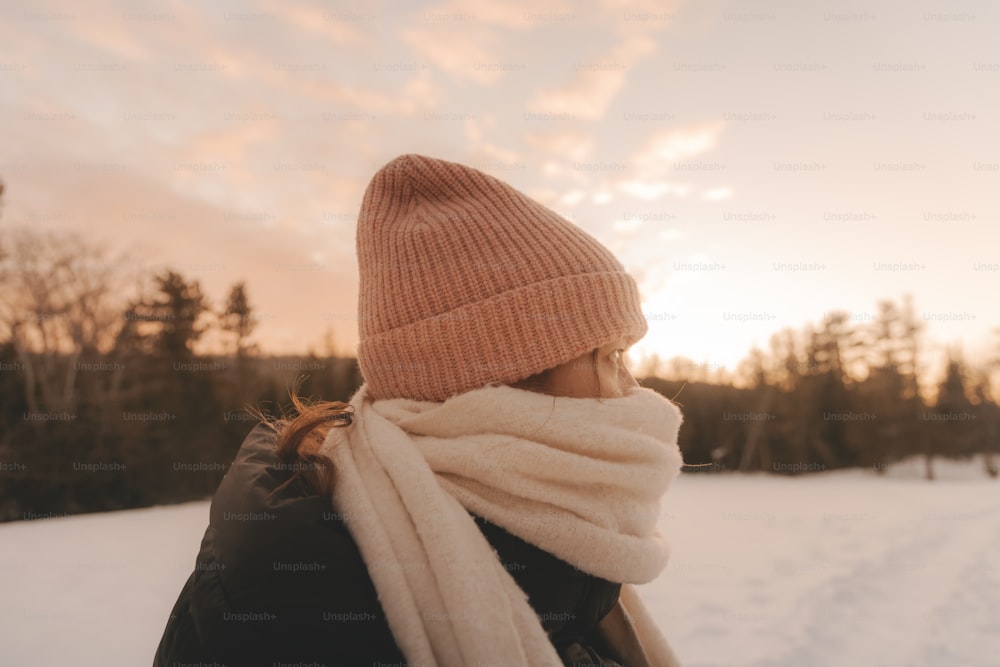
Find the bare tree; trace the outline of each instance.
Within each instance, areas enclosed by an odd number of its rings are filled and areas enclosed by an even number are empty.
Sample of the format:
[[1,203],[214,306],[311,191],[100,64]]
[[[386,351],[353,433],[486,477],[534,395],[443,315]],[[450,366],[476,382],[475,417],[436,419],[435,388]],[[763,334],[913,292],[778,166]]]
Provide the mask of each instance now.
[[61,235],[18,229],[7,233],[0,256],[0,332],[10,340],[24,369],[26,401],[32,411],[71,411],[76,404],[75,388],[79,362],[82,356],[102,354],[112,345],[121,321],[114,297],[114,287],[118,282],[118,265],[107,261],[104,249],[88,244],[75,235]]

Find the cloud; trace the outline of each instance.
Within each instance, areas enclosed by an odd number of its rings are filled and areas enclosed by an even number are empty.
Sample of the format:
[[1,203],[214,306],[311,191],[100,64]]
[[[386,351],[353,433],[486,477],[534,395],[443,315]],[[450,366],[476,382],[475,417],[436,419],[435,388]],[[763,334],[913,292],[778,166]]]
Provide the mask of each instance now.
[[490,85],[504,77],[504,70],[492,66],[496,61],[495,55],[499,41],[498,37],[490,31],[480,28],[451,32],[445,38],[436,30],[422,29],[403,29],[402,39],[420,56],[443,71],[458,78],[466,79],[481,85]]
[[584,199],[586,193],[581,189],[575,189],[561,196],[560,202],[564,205],[572,207],[574,206]]
[[540,113],[564,114],[588,120],[599,120],[603,118],[609,106],[625,86],[630,70],[645,56],[655,51],[655,41],[644,35],[631,38],[592,61],[577,63],[575,73],[569,84],[538,93],[528,104],[528,110]]
[[547,25],[533,17],[573,16],[573,5],[565,0],[452,0],[424,8],[412,17],[411,23],[400,31],[401,38],[420,57],[454,78],[486,86],[496,84],[523,63],[511,63],[511,53],[518,53],[518,43],[523,33]]
[[656,52],[660,34],[671,26],[674,9],[678,3],[659,0],[598,0],[597,11],[591,12],[596,27],[603,31],[610,31],[617,39],[617,44],[594,58],[575,63],[575,70],[569,83],[539,92],[528,104],[530,110],[545,113],[567,113],[588,120],[602,120],[609,107],[626,85],[631,72],[642,60]]
[[182,160],[192,162],[202,162],[219,161],[229,164],[237,164],[247,158],[252,148],[259,143],[277,138],[277,122],[264,120],[262,121],[229,123],[222,131],[213,131],[191,135],[180,151]]
[[666,181],[636,180],[629,180],[625,181],[620,181],[617,186],[620,191],[638,198],[646,200],[653,200],[658,198],[665,194],[673,194],[682,197],[688,194],[691,190],[691,186],[683,184],[677,184]]
[[591,201],[596,204],[603,205],[609,203],[613,200],[613,194],[605,190],[601,190],[593,194],[591,198]]
[[677,228],[670,228],[659,231],[657,235],[657,238],[664,241],[672,241],[681,239],[687,236],[686,232]]
[[400,91],[389,92],[370,87],[347,85],[324,79],[309,79],[287,75],[274,81],[293,93],[310,97],[317,101],[344,106],[357,111],[388,117],[411,116],[436,108],[440,97],[440,92],[429,72],[417,72],[407,80]]
[[705,191],[702,196],[705,199],[711,201],[720,201],[726,199],[731,198],[733,193],[731,188],[724,186]]
[[639,230],[643,225],[643,220],[634,217],[633,218],[621,219],[617,220],[612,223],[612,229],[617,233],[632,233]]
[[88,3],[85,11],[76,12],[71,23],[73,27],[72,33],[79,40],[101,53],[132,61],[145,61],[150,59],[151,53],[140,32],[135,30],[131,21],[127,21],[120,8],[114,12],[110,6],[97,3]]
[[614,183],[618,190],[641,199],[652,200],[668,194],[684,197],[692,191],[693,185],[674,182],[672,170],[674,163],[700,155],[714,149],[725,126],[723,122],[713,122],[664,130],[649,137],[644,145],[629,161],[632,173]]
[[[330,39],[338,43],[360,45],[367,43],[371,40],[373,31],[364,31],[359,26],[375,24],[373,20],[351,22],[345,19],[351,14],[347,12],[337,13],[325,8],[301,4],[280,3],[274,0],[270,0],[262,5],[298,30]],[[353,13],[362,19],[366,18],[365,11],[358,11]]]
[[571,0],[453,0],[424,11],[425,18],[433,19],[435,14],[461,13],[482,24],[517,30],[522,30],[538,27],[552,20],[571,19],[577,18],[578,5]]
[[714,149],[725,123],[717,122],[685,127],[668,129],[653,135],[647,142],[644,148],[635,156],[634,161],[640,168],[658,172],[665,163],[678,161],[696,156]]
[[[591,155],[594,149],[594,138],[592,133],[575,130],[566,129],[557,131],[541,132],[534,132],[524,135],[523,140],[529,148],[534,149],[542,158],[551,159],[555,156],[568,161],[575,160],[585,160]],[[556,166],[554,171],[563,172],[563,167]]]
[[497,145],[487,138],[487,132],[496,132],[496,117],[491,114],[487,114],[482,118],[469,118],[465,120],[464,127],[467,149],[473,166],[488,172],[496,172],[506,170],[520,170],[526,167],[521,152],[514,148]]

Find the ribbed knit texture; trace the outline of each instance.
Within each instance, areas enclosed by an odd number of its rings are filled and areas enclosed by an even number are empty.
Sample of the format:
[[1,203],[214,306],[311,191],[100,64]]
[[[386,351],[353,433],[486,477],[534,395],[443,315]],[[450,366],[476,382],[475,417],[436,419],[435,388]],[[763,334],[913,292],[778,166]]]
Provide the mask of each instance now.
[[358,363],[373,397],[437,401],[494,382],[507,384],[558,365],[624,335],[633,343],[648,331],[636,283],[613,254],[585,231],[498,179],[465,165],[408,153],[393,160],[377,172],[366,189],[358,219],[357,248],[360,274]]

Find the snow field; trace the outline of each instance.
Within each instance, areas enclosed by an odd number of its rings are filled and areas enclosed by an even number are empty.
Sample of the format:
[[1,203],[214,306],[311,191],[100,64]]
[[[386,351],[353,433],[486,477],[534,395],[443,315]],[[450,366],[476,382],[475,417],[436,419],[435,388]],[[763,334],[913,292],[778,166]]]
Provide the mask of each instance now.
[[[802,667],[842,665],[884,667],[1000,665],[1000,480],[985,478],[978,463],[940,464],[938,481],[924,482],[918,464],[902,464],[881,478],[868,471],[839,471],[788,479],[758,474],[683,474],[665,497],[661,524],[672,545],[671,561],[661,578],[639,589],[686,667]],[[0,524],[0,580],[4,601],[0,611],[0,666],[90,665],[131,667],[150,664],[171,607],[191,570],[208,517],[208,501],[175,506]]]

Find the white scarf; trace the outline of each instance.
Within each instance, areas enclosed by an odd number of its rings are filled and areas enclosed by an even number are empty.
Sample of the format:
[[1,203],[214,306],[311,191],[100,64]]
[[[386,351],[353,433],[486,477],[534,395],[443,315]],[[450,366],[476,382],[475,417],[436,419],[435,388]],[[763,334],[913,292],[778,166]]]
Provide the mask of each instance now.
[[[679,408],[651,389],[632,386],[625,397],[600,399],[560,397],[495,384],[435,402],[404,399],[371,400],[364,384],[350,400],[355,410],[352,426],[332,429],[321,450],[335,464],[334,505],[345,521],[365,561],[397,644],[411,665],[455,667],[477,664],[562,666],[527,597],[504,567],[468,512],[477,514],[590,574],[628,585],[651,581],[663,570],[670,550],[657,527],[661,498],[683,463],[676,439],[682,417]],[[642,625],[666,646],[631,587],[625,595]]]

